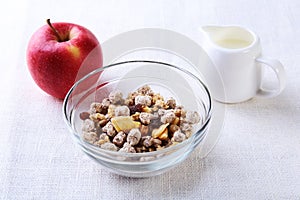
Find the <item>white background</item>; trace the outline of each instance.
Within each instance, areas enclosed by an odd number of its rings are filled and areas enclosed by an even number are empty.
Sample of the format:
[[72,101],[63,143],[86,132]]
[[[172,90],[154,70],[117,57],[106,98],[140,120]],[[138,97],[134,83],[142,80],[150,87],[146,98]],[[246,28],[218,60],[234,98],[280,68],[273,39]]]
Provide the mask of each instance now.
[[[40,1],[29,0],[25,1],[7,1],[0,6],[0,65],[1,69],[0,80],[0,199],[158,199],[300,199],[300,49],[300,1],[296,0],[281,1],[277,0],[228,0],[224,1],[210,0],[187,1],[171,0],[138,1],[133,0],[115,1],[70,1]],[[198,30],[202,25],[211,24],[227,25],[236,24],[248,27],[260,36],[264,54],[278,59],[284,64],[287,75],[287,87],[280,96],[269,100],[253,99],[244,103],[226,106],[226,117],[220,140],[209,156],[201,160],[195,151],[182,165],[160,176],[144,179],[136,179],[121,177],[108,172],[86,156],[73,144],[69,133],[62,119],[61,102],[47,95],[38,88],[32,80],[27,70],[25,57],[26,47],[30,37],[36,29],[45,24],[47,17],[54,22],[64,21],[80,24],[91,30],[98,38],[102,42],[122,32],[145,27],[156,27],[170,29],[194,38],[199,34]]]

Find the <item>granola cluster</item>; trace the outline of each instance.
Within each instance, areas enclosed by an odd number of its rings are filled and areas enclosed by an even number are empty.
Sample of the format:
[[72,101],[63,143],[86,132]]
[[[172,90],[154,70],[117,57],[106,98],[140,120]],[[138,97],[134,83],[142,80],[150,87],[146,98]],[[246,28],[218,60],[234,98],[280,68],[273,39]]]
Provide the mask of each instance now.
[[83,121],[82,131],[84,140],[103,149],[114,151],[134,153],[138,153],[156,151],[174,145],[183,141],[191,136],[193,129],[193,125],[199,123],[200,119],[199,113],[195,111],[186,111],[183,106],[177,105],[175,99],[171,97],[166,99],[158,93],[154,93],[148,84],[139,88],[138,90],[128,94],[127,98],[123,98],[123,94],[118,90],[111,92],[108,97],[103,99],[102,102],[95,102],[90,105],[89,111],[80,113],[80,117]]

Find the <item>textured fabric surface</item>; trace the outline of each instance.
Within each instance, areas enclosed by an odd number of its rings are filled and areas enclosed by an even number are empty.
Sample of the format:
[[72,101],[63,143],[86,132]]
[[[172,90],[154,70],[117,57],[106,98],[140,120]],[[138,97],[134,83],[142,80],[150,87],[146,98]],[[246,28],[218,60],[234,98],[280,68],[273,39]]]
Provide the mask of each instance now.
[[[72,1],[53,1],[45,2],[32,0],[19,2],[10,1],[0,8],[1,26],[0,68],[1,66],[0,83],[0,199],[145,199],[296,199],[300,199],[300,68],[300,4],[298,0],[278,1],[265,0],[241,1],[236,0],[222,1],[190,1],[186,3],[179,1],[85,1],[78,3]],[[280,59],[285,66],[287,77],[287,87],[280,96],[272,99],[255,99],[239,104],[227,105],[224,124],[219,141],[211,153],[205,159],[200,159],[198,149],[184,162],[177,167],[159,176],[141,179],[127,178],[112,174],[85,155],[73,142],[67,128],[62,119],[62,102],[50,97],[40,90],[31,79],[26,67],[25,52],[27,43],[31,35],[49,16],[54,21],[67,21],[84,25],[94,32],[101,42],[121,32],[143,27],[158,27],[172,29],[195,39],[199,26],[207,24],[239,24],[249,27],[259,34],[265,54]],[[268,79],[273,74],[266,73]]]

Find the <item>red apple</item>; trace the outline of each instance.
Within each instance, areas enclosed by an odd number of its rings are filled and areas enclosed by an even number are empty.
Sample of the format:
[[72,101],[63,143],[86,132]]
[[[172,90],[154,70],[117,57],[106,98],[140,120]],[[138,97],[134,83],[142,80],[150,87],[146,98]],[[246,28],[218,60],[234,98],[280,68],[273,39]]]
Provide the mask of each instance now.
[[30,39],[27,49],[27,62],[30,73],[32,77],[38,86],[47,93],[59,99],[63,99],[68,91],[76,81],[83,77],[83,76],[97,68],[102,67],[103,61],[102,53],[100,45],[97,39],[91,31],[79,25],[64,22],[51,24],[49,19],[47,20],[47,24],[36,31]]

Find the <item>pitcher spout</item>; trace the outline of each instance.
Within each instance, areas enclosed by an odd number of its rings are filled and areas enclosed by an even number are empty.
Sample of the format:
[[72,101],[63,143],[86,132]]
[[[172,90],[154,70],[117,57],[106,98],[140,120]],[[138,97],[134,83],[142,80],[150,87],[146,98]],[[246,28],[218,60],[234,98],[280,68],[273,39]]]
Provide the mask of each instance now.
[[200,28],[202,33],[202,38],[206,40],[206,42],[212,43],[218,46],[229,49],[236,49],[248,47],[250,44],[254,43],[257,39],[256,35],[250,31],[242,27],[238,26],[204,26]]
[[204,26],[200,27],[200,37],[201,35],[200,42],[201,44],[204,48],[208,46],[206,45],[212,45],[210,44],[215,43],[216,38],[217,38],[223,33],[224,29],[224,27],[220,26]]
[[210,37],[212,37],[217,34],[221,32],[224,28],[225,27],[217,26],[202,26],[201,29],[203,32],[205,34]]

